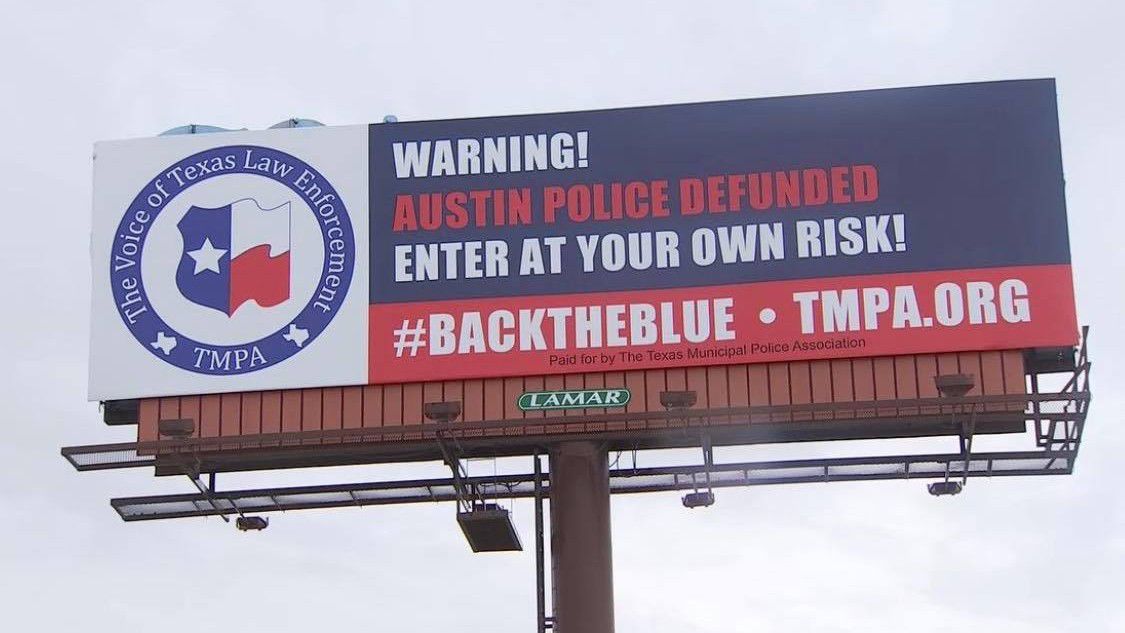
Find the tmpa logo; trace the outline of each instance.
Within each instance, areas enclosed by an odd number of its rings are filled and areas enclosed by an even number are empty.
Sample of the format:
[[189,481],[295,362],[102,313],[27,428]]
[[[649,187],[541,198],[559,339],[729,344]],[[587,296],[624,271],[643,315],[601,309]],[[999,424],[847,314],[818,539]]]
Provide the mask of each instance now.
[[114,237],[109,265],[113,300],[124,323],[139,343],[160,359],[184,370],[211,375],[243,374],[275,365],[309,346],[339,312],[351,281],[355,260],[354,235],[345,204],[331,184],[315,169],[294,156],[267,147],[238,145],[209,149],[175,163],[151,179],[126,210]]

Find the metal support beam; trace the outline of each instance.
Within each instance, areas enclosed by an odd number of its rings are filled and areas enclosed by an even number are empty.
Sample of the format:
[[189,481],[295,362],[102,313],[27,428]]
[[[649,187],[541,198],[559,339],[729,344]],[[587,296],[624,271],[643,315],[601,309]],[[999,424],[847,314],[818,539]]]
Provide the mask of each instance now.
[[[219,505],[217,504],[213,495],[214,491],[215,477],[214,473],[210,473],[210,487],[201,481],[199,474],[193,472],[185,473],[188,478],[199,491],[210,506],[223,521],[229,523],[230,520],[226,513],[222,513]],[[236,502],[230,501],[231,507],[241,515]]]
[[544,529],[543,504],[544,495],[542,466],[538,450],[533,454],[534,468],[535,545],[536,567],[537,609],[537,633],[544,633],[553,626],[553,617],[547,615],[546,600],[546,583]]
[[[704,465],[618,468],[609,472],[611,493],[692,491],[709,469],[712,488],[847,481],[876,481],[902,479],[946,479],[967,473],[969,477],[1042,476],[1071,474],[1078,451],[978,452],[967,463],[961,453],[750,462]],[[382,481],[213,492],[210,497],[201,493],[112,498],[111,505],[125,521],[136,521],[265,512],[414,503],[453,502],[461,498],[453,478]],[[533,498],[534,474],[478,476],[469,480],[475,488],[495,489],[494,499]],[[549,492],[552,479],[549,472],[543,482]]]
[[605,445],[598,442],[583,441],[559,443],[553,446],[550,452],[551,487],[550,491],[551,543],[555,618],[555,629],[563,633],[614,633],[614,621],[608,454]]
[[460,458],[455,439],[453,441],[454,445],[451,449],[443,439],[442,435],[438,434],[436,439],[441,451],[444,463],[451,469],[455,490],[457,494],[457,512],[469,512],[473,510],[474,503],[483,503],[483,499],[477,499],[475,493],[475,487],[464,483],[469,479],[467,472],[464,468]]
[[701,441],[701,445],[703,453],[703,461],[708,492],[711,490],[711,469],[713,466],[713,448],[709,434],[703,434]]
[[[972,447],[975,430],[975,425],[977,409],[975,404],[973,404],[966,419],[962,421],[962,429],[960,437],[961,450],[965,464],[969,464],[972,454]],[[968,469],[966,468],[962,478],[962,485],[967,484],[968,478]]]

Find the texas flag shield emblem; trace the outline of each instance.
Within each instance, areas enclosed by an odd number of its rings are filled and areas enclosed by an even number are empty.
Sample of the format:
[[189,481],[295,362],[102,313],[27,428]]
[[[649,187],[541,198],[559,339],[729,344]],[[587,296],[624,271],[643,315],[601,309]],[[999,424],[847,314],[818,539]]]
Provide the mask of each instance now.
[[183,253],[176,272],[176,284],[182,295],[192,302],[232,316],[243,304],[252,301],[261,307],[272,307],[285,302],[290,296],[290,202],[266,210],[254,199],[243,199],[219,208],[191,207],[178,224],[183,241]]

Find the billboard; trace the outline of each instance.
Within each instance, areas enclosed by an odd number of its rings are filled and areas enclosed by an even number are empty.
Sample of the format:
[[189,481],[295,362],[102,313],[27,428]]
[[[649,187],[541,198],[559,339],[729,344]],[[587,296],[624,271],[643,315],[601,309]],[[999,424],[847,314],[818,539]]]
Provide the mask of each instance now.
[[1053,80],[1027,80],[538,115],[215,134],[101,143],[96,150],[93,245],[93,314],[90,387],[91,399],[511,376],[1072,345],[1077,338]]

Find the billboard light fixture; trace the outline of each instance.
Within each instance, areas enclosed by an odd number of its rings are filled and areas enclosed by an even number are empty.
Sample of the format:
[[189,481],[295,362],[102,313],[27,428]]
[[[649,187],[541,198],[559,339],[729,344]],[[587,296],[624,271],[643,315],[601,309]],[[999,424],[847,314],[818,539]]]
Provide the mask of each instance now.
[[660,394],[660,402],[666,409],[673,410],[686,409],[695,405],[697,401],[697,395],[695,391],[662,391]]
[[942,481],[928,484],[927,489],[929,493],[934,496],[950,496],[960,494],[963,489],[963,483],[954,481]]
[[424,404],[423,408],[423,412],[426,418],[432,421],[440,423],[446,423],[451,422],[461,415],[461,401],[452,401],[446,402],[442,402],[429,402]]
[[715,503],[715,496],[711,490],[699,491],[686,494],[682,499],[683,507],[690,509],[702,507],[709,507]]
[[201,134],[235,131],[245,131],[245,127],[239,130],[204,124],[188,124],[169,129],[161,133],[159,136],[164,136]]
[[962,374],[952,374],[938,375],[934,377],[935,385],[940,394],[944,397],[949,398],[957,398],[965,396],[975,385],[975,376],[972,374]]
[[316,120],[305,118],[293,117],[274,124],[268,129],[283,129],[294,128],[317,127],[323,126],[324,124]]
[[191,419],[168,419],[158,421],[158,433],[162,438],[177,439],[185,439],[194,435],[195,429],[195,422]]
[[[682,499],[683,507],[690,509],[712,506],[715,502],[715,497],[711,485],[711,469],[713,465],[713,449],[710,436],[704,433],[701,437],[701,446],[703,454],[704,474],[706,486],[706,490],[701,491],[698,486],[694,487],[694,491],[685,495]],[[694,484],[695,478],[693,473],[692,478]],[[694,392],[690,392],[694,398]]]
[[239,531],[260,531],[266,529],[269,524],[269,519],[259,516],[241,516],[236,521],[236,526]]

